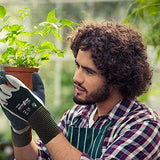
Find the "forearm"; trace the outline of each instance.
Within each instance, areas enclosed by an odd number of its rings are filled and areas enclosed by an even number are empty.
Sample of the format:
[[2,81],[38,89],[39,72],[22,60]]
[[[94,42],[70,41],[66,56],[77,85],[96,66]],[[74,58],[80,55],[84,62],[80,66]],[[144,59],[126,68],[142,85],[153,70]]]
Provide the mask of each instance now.
[[14,155],[16,159],[17,160],[37,160],[38,154],[38,150],[36,144],[33,139],[32,139],[30,143],[27,145],[23,147],[17,147],[13,145],[14,151]]
[[52,156],[54,160],[80,160],[81,155],[82,153],[70,144],[67,139],[66,139],[62,133],[59,134],[46,144],[46,146]]
[[[30,124],[29,123],[29,119],[34,112],[39,108],[44,105],[45,99],[43,82],[42,81],[38,74],[34,73],[32,75],[33,91],[29,90],[23,83],[16,78],[2,71],[0,73],[0,104],[6,116],[10,122],[12,131],[12,140],[14,148],[14,152],[16,159],[17,160],[36,160],[38,157],[38,149],[35,143],[32,138],[31,129],[29,129]],[[10,86],[6,85],[10,83]]]
[[14,153],[16,160],[36,160],[38,156],[38,151],[37,146],[32,137],[32,135],[31,128],[30,128],[25,132],[21,134],[17,134],[12,128],[11,126],[12,140],[14,151]]
[[29,120],[29,122],[31,126],[36,132],[40,138],[47,148],[54,160],[70,160],[74,159],[75,160],[79,160],[81,155],[81,152],[71,145],[65,137],[61,132],[59,128],[52,118],[49,112],[43,107],[41,107],[33,114]]

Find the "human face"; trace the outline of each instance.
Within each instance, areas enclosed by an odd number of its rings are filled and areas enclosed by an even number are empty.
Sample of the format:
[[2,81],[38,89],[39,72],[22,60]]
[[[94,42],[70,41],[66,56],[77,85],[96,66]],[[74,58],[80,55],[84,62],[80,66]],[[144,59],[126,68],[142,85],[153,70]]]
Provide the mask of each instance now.
[[99,102],[102,102],[108,98],[110,94],[110,90],[108,84],[107,86],[105,78],[101,75],[99,70],[96,67],[92,60],[90,51],[85,51],[79,50],[75,61],[77,69],[76,67],[76,69],[75,74],[73,78],[75,90],[75,94],[73,99],[75,103],[80,104],[91,104]]

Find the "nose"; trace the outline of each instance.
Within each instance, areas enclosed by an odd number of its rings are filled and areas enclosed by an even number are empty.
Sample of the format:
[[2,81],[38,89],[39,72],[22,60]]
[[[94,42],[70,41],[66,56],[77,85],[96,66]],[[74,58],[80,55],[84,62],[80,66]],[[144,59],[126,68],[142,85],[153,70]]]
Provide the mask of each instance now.
[[79,68],[77,68],[74,75],[73,80],[75,82],[77,82],[81,84],[84,82],[84,77],[81,69]]

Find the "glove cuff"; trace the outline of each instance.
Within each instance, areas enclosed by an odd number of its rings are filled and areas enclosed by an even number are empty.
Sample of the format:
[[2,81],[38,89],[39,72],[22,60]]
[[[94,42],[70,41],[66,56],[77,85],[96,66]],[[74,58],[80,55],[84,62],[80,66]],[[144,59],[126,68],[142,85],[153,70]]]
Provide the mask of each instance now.
[[47,144],[51,139],[55,137],[61,132],[59,128],[55,122],[52,118],[48,110],[47,111],[44,107],[40,107],[40,108],[36,110],[28,120],[28,121],[30,125],[36,132],[44,144]]
[[31,142],[32,138],[31,128],[27,130],[28,131],[21,133],[23,134],[19,134],[15,132],[14,131],[12,127],[11,128],[12,138],[12,142],[14,146],[19,147],[23,147],[27,145]]

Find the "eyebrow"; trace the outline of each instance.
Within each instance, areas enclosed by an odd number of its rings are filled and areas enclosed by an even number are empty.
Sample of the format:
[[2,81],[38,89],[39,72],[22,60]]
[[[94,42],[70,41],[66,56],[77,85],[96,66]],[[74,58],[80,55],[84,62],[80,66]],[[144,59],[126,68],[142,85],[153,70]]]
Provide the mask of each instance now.
[[[98,74],[96,71],[91,68],[85,66],[81,66],[82,68],[86,70],[92,72],[90,73]],[[75,60],[75,64],[78,66],[80,66],[76,59]]]

